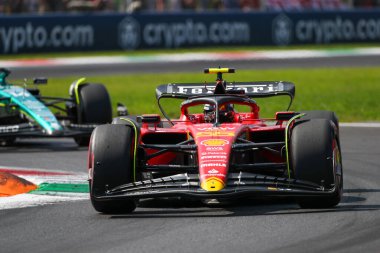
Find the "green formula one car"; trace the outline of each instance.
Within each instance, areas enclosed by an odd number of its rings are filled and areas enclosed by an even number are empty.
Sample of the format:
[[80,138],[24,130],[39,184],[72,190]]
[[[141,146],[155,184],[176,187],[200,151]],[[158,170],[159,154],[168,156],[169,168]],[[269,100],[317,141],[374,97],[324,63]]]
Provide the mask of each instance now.
[[[88,145],[89,139],[94,127],[112,121],[112,108],[109,95],[104,85],[98,84],[86,83],[84,78],[78,80],[71,84],[69,91],[70,97],[66,98],[41,96],[38,85],[47,84],[47,78],[38,78],[34,79],[35,88],[28,88],[26,84],[23,86],[14,85],[7,82],[6,78],[11,72],[6,69],[0,69],[0,141],[1,145],[11,145],[19,137],[73,137],[78,145],[83,146]],[[55,114],[49,109],[54,107]]]

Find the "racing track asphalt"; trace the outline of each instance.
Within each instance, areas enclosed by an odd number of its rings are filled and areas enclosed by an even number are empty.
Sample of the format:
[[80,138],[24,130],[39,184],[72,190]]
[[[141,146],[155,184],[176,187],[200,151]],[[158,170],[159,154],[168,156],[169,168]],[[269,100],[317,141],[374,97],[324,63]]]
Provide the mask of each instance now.
[[[89,252],[276,252],[377,252],[380,247],[380,151],[378,147],[380,140],[380,128],[360,128],[342,127],[341,132],[341,140],[343,155],[345,192],[341,204],[336,208],[318,210],[314,209],[306,210],[300,209],[291,200],[247,201],[243,204],[208,207],[195,203],[183,202],[178,200],[144,201],[134,214],[112,216],[98,214],[92,208],[89,201],[68,202],[45,206],[0,211],[0,252]],[[12,149],[0,148],[0,160],[2,165],[56,169],[85,172],[86,150],[82,148],[78,149],[71,139],[61,141],[48,139],[22,140]]]
[[39,66],[31,67],[23,67],[12,70],[12,79],[30,78],[43,76],[48,77],[77,76],[81,77],[86,76],[103,75],[122,74],[143,73],[148,72],[152,73],[167,72],[178,72],[201,71],[205,68],[219,66],[224,66],[233,67],[237,69],[265,69],[296,68],[335,67],[357,67],[380,66],[380,57],[378,56],[338,56],[326,58],[305,58],[299,59],[295,58],[291,59],[270,59],[248,60],[212,61],[171,62],[167,63],[158,62],[156,63],[137,63],[111,64],[107,65],[99,64],[92,64],[77,66],[53,66],[43,67]]
[[[355,128],[345,127],[340,129],[343,154],[345,192],[342,202],[336,209],[303,210],[290,200],[274,201],[251,201],[238,205],[206,207],[198,204],[178,201],[145,201],[134,214],[110,216],[97,214],[88,201],[68,202],[45,206],[0,211],[0,252],[126,252],[298,252],[377,252],[380,247],[380,153],[378,146],[380,139],[380,128]],[[85,172],[87,152],[85,148],[78,148],[71,139],[57,140],[45,139],[31,140],[27,139],[18,142],[14,148],[0,148],[0,165],[11,166]],[[58,76],[86,76],[99,73],[103,75],[108,74],[139,72],[143,69],[151,72],[164,70],[177,71],[198,70],[215,64],[215,62],[193,62],[191,63],[161,64],[129,65],[98,66],[54,68],[23,68],[13,72],[13,78],[31,77],[46,74],[47,77]],[[380,57],[344,57],[291,60],[271,60],[227,62],[228,66],[244,69],[318,67],[341,66],[380,66]]]

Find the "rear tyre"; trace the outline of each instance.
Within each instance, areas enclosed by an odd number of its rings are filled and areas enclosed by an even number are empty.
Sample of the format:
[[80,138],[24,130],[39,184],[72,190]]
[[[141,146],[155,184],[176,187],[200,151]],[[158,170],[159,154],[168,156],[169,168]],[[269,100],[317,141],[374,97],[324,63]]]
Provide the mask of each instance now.
[[335,206],[340,202],[343,191],[343,175],[341,155],[338,137],[334,129],[329,120],[323,119],[313,119],[305,121],[299,121],[294,127],[291,134],[290,145],[290,151],[291,163],[293,170],[295,179],[303,180],[315,183],[319,185],[323,185],[326,189],[335,189],[334,194],[332,195],[320,197],[312,197],[298,198],[297,201],[302,208],[327,208]]
[[122,200],[100,201],[95,198],[96,195],[103,195],[107,189],[111,189],[120,185],[133,182],[134,173],[133,168],[133,139],[134,135],[131,127],[123,125],[101,125],[94,130],[91,138],[91,142],[89,150],[89,166],[92,171],[90,171],[90,194],[91,202],[95,210],[102,213],[112,214],[115,213],[129,213],[136,209],[136,204],[134,200]]
[[[77,120],[78,124],[103,124],[111,122],[112,118],[112,108],[109,95],[104,85],[100,84],[84,84],[79,87],[79,100]],[[75,137],[74,139],[79,146],[88,146],[90,138],[90,136],[85,136],[83,137]]]

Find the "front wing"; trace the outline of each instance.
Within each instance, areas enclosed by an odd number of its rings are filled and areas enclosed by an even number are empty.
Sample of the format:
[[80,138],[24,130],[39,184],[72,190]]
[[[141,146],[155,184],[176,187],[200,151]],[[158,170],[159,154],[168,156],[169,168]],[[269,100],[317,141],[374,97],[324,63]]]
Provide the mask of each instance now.
[[138,199],[164,197],[188,197],[196,199],[208,199],[212,198],[221,199],[228,199],[242,197],[258,197],[262,196],[271,197],[289,197],[293,196],[304,197],[322,197],[336,194],[335,187],[327,189],[311,182],[285,178],[268,176],[250,173],[241,172],[239,173],[231,173],[228,178],[226,187],[222,190],[215,192],[205,191],[200,187],[198,174],[182,174],[137,182],[123,185],[105,191],[103,195],[93,196],[100,201],[105,201],[119,199]]

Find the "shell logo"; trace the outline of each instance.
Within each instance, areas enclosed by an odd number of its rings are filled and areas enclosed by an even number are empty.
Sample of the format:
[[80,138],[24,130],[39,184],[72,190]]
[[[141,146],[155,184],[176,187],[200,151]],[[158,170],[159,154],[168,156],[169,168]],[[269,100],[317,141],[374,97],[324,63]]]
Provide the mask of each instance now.
[[223,146],[229,144],[229,141],[221,139],[209,139],[202,141],[201,144],[207,146]]

